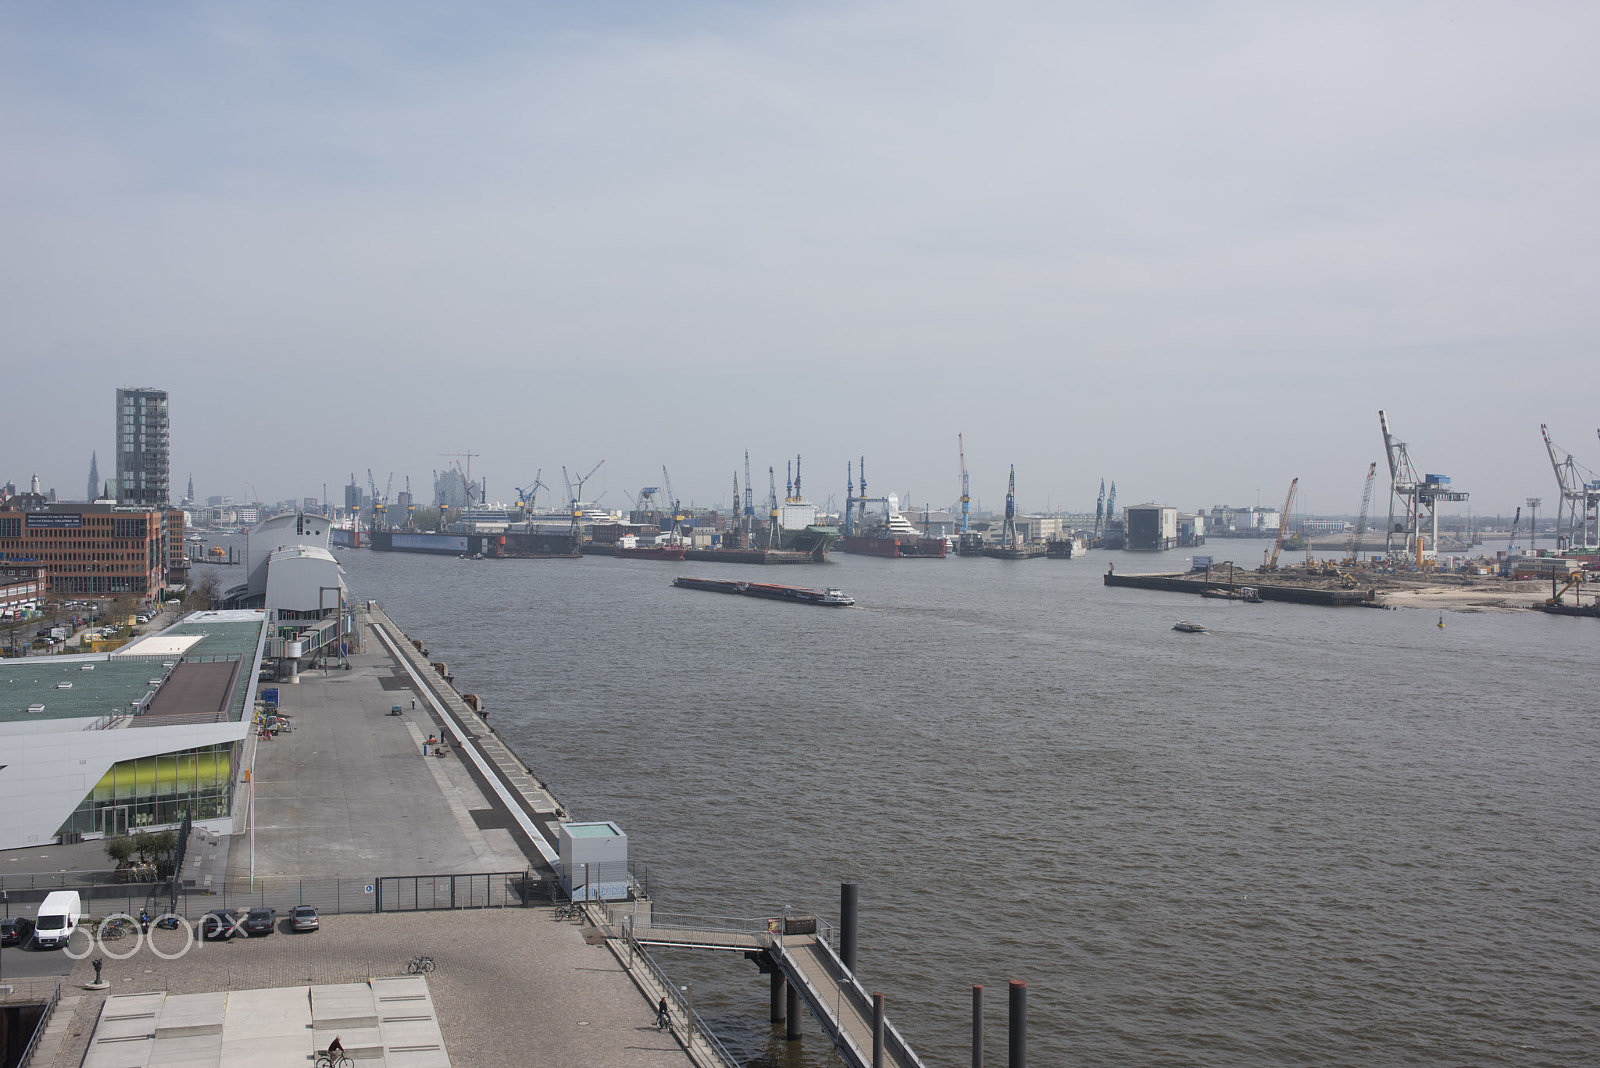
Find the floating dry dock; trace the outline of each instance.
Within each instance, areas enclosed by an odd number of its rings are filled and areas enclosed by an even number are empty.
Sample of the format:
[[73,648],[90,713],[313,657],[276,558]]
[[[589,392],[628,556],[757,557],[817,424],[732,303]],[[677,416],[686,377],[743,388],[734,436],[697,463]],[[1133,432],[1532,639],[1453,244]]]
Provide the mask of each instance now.
[[[1376,591],[1372,589],[1323,589],[1263,583],[1254,573],[1240,573],[1249,575],[1251,587],[1256,590],[1263,601],[1279,601],[1326,606],[1372,606],[1376,604]],[[1138,588],[1200,595],[1204,590],[1228,586],[1214,576],[1208,580],[1204,573],[1126,574],[1108,572],[1104,577],[1105,586]]]

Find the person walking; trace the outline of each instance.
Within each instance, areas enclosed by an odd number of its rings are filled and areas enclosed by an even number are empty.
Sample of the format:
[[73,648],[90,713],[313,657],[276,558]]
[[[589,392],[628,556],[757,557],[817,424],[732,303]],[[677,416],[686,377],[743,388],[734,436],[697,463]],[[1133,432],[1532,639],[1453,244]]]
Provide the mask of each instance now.
[[657,1005],[656,1020],[658,1030],[664,1030],[668,1028],[670,1024],[670,1017],[667,999],[663,996]]

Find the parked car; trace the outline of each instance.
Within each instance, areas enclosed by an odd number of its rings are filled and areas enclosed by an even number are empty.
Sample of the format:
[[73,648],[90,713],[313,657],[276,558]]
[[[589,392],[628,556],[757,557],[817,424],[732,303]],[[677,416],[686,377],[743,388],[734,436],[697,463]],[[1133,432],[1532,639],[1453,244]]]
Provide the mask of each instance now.
[[199,929],[202,940],[227,940],[245,933],[243,929],[243,918],[237,909],[220,908],[209,911],[200,921]]
[[274,909],[262,906],[250,908],[244,923],[244,930],[247,936],[252,937],[268,935],[272,934],[275,929],[276,918]]
[[320,923],[317,911],[314,906],[304,905],[299,905],[294,908],[292,915],[292,927],[295,932],[313,931],[319,929]]
[[31,937],[33,929],[32,921],[26,917],[6,918],[0,919],[0,946],[16,946],[25,945]]

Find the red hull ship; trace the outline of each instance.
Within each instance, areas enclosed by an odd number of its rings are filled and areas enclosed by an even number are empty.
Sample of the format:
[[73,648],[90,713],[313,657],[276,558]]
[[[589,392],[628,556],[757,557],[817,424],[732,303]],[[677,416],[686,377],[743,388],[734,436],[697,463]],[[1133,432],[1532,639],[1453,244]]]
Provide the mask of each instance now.
[[842,552],[891,558],[945,558],[947,545],[943,539],[933,538],[882,535],[878,536],[854,536],[841,539],[836,545]]
[[613,550],[613,555],[620,558],[629,558],[674,561],[681,561],[685,559],[687,548],[683,546],[655,545],[625,547],[618,545]]

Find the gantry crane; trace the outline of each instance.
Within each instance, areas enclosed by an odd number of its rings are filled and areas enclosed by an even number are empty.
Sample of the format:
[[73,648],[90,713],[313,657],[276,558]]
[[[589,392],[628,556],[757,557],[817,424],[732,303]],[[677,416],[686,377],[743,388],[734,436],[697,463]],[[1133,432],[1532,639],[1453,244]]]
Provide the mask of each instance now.
[[1268,571],[1277,570],[1279,556],[1287,533],[1293,500],[1297,489],[1298,477],[1295,477],[1291,482],[1280,517],[1279,527],[1274,545],[1270,552],[1270,557],[1261,570]]
[[[1378,412],[1391,478],[1391,491],[1388,528],[1386,532],[1385,551],[1391,560],[1402,559],[1414,561],[1418,569],[1437,552],[1437,503],[1467,501],[1470,494],[1450,489],[1451,478],[1434,474],[1419,476],[1409,456],[1406,444],[1394,438],[1388,426],[1385,411]],[[1398,553],[1394,547],[1395,534],[1403,535],[1403,543]],[[1398,507],[1401,520],[1395,521]]]
[[1578,464],[1571,453],[1567,453],[1565,460],[1558,459],[1558,448],[1552,441],[1546,425],[1541,424],[1541,432],[1557,479],[1560,492],[1556,526],[1558,551],[1564,548],[1589,548],[1600,544],[1600,481],[1593,472]]
[[1366,530],[1372,489],[1375,481],[1376,462],[1370,464],[1366,478],[1357,522],[1347,550],[1346,564],[1354,564],[1360,551],[1360,544]]
[[969,474],[964,458],[964,442],[962,434],[958,433],[958,451],[960,462],[961,490],[960,500],[961,506],[961,533],[965,534],[970,531],[970,505]]
[[1102,532],[1102,526],[1106,511],[1106,484],[1103,477],[1100,481],[1099,494],[1097,499],[1094,532],[1098,537]]

